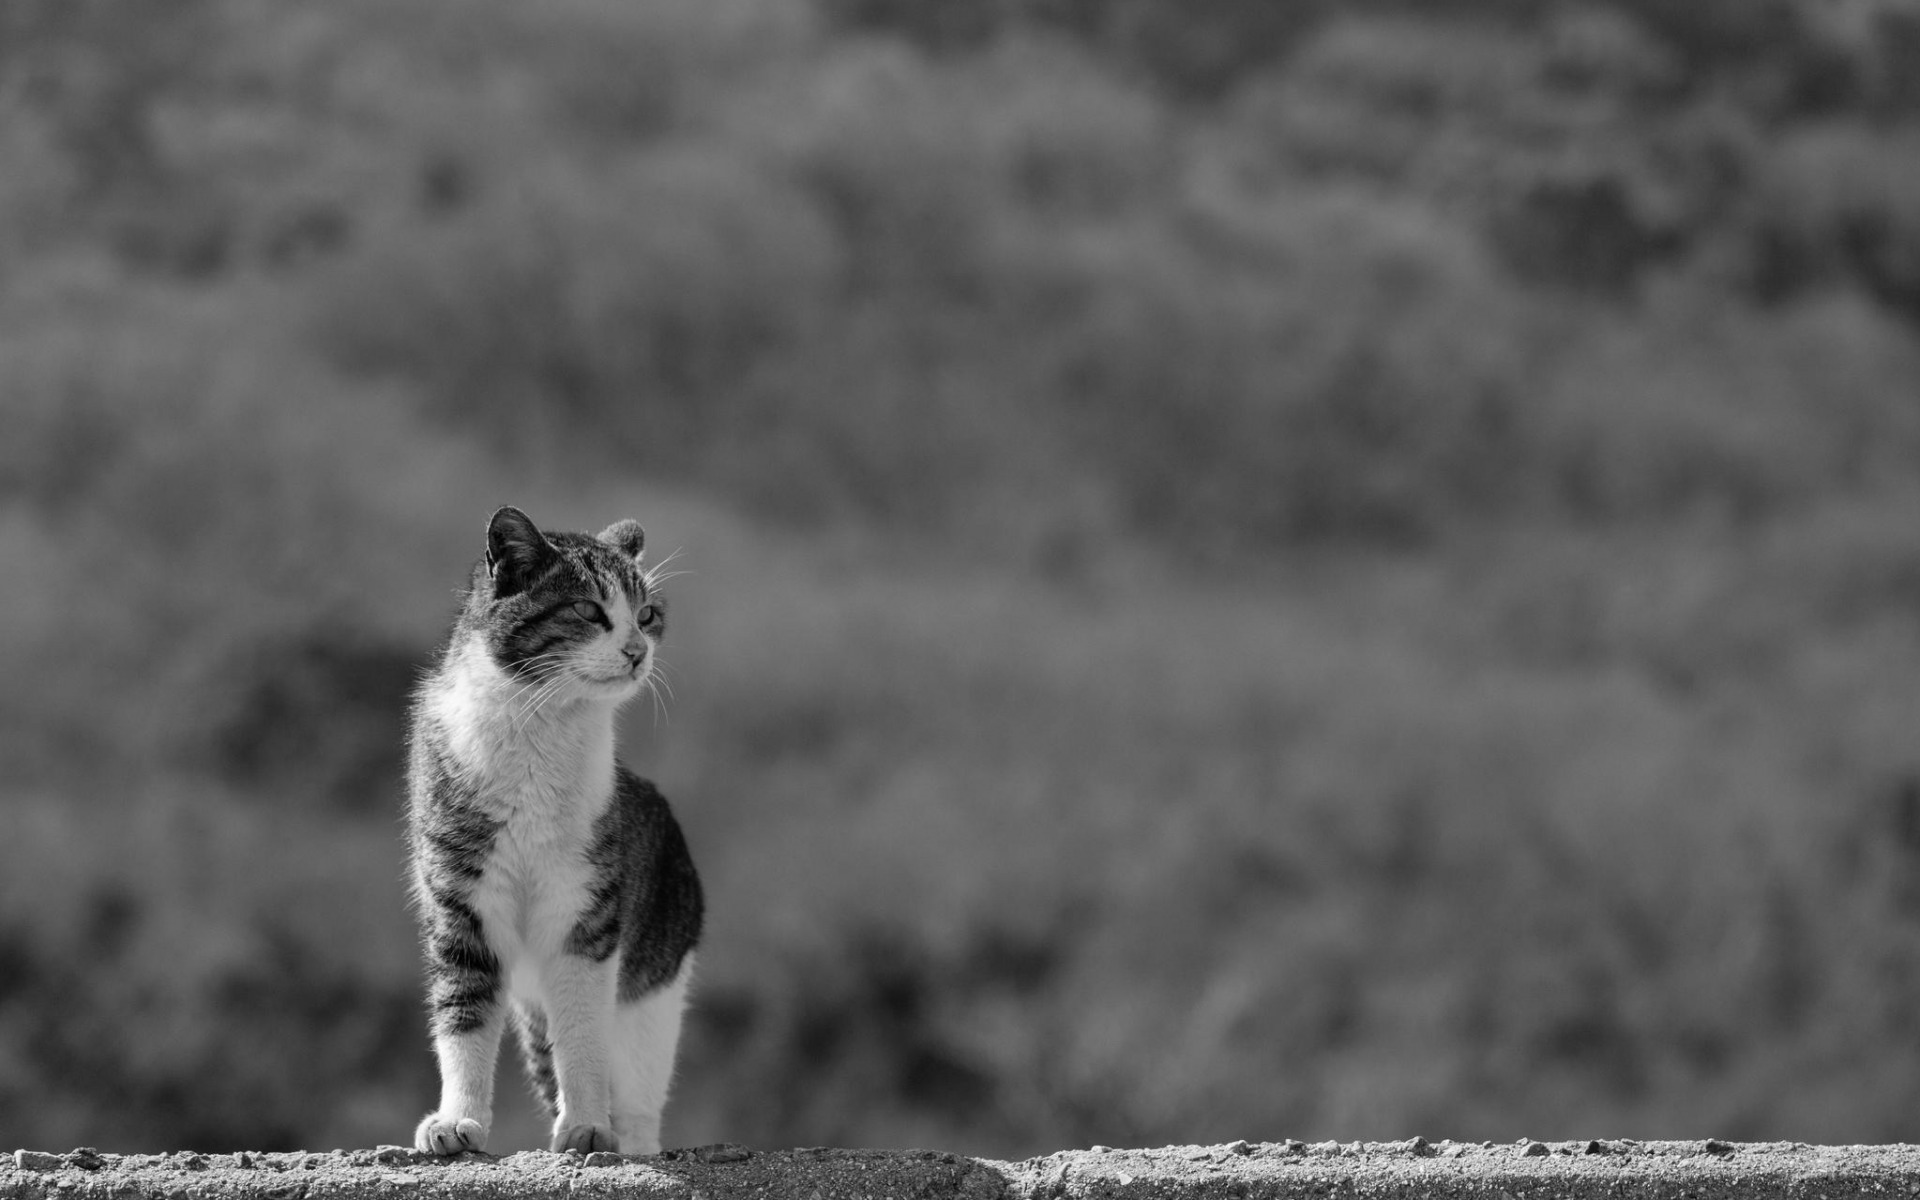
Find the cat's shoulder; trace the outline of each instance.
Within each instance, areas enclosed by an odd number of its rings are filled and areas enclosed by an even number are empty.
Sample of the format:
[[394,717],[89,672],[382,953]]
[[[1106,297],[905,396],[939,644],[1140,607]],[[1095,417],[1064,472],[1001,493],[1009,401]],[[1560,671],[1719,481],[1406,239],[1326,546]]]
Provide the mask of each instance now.
[[687,854],[683,832],[665,796],[653,782],[634,773],[622,764],[616,763],[614,792],[598,826],[602,840],[626,843],[628,853],[638,852],[642,857],[663,856],[676,859],[684,858]]
[[615,762],[612,807],[623,811],[627,819],[637,819],[648,824],[672,819],[671,808],[664,794],[653,781],[634,772],[623,763]]

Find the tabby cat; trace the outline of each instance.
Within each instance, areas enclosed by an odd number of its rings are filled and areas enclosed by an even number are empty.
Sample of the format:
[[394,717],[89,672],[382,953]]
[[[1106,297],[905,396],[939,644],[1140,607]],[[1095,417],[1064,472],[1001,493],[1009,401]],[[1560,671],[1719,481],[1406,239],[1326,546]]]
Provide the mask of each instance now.
[[491,1125],[495,1061],[509,1009],[535,1089],[553,1119],[551,1148],[655,1153],[704,906],[701,886],[680,829],[661,793],[614,758],[614,712],[651,680],[666,612],[656,575],[643,567],[644,532],[634,520],[621,520],[597,535],[540,531],[518,508],[495,511],[460,614],[440,658],[416,695],[410,731],[409,835],[414,893],[424,935],[430,1017],[442,1082],[440,1104],[416,1128],[416,1148],[439,1156],[484,1149]]

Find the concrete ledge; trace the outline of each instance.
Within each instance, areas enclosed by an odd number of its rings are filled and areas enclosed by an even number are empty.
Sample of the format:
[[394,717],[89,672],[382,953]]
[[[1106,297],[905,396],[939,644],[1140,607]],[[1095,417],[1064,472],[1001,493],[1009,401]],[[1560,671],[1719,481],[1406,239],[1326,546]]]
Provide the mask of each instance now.
[[1920,1195],[1920,1146],[1826,1147],[1773,1143],[1595,1141],[1578,1143],[1430,1144],[1419,1138],[1399,1143],[1278,1143],[1130,1150],[1068,1151],[1012,1164],[929,1151],[810,1149],[764,1152],[730,1145],[671,1151],[657,1157],[530,1153],[431,1160],[400,1148],[330,1153],[125,1155],[19,1151],[0,1159],[0,1200],[566,1200],[581,1197],[723,1200],[788,1197],[811,1200],[968,1198],[972,1200],[1059,1200],[1071,1198],[1237,1200],[1267,1197],[1309,1197],[1318,1200],[1729,1200],[1734,1197],[1903,1200]]

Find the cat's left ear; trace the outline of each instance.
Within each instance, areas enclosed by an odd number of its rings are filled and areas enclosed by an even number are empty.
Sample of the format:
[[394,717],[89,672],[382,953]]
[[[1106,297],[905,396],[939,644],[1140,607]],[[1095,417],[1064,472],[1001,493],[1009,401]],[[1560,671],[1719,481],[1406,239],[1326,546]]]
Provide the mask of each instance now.
[[645,534],[640,523],[632,519],[624,519],[614,523],[598,535],[600,541],[609,543],[637,562],[644,556]]
[[499,509],[490,518],[487,534],[486,565],[493,578],[495,597],[504,598],[522,591],[539,571],[546,566],[556,551],[527,515],[516,508],[508,506]]

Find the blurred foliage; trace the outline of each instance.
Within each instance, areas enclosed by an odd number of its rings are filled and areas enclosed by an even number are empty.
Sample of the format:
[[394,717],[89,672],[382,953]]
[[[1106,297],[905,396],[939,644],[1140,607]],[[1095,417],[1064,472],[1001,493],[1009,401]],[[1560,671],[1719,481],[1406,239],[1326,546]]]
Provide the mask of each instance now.
[[[1920,11],[1909,1],[1206,0],[344,0],[327,6],[14,0],[0,22],[0,555],[9,565],[0,667],[0,1123],[17,1144],[266,1149],[400,1140],[433,1093],[396,827],[405,696],[445,622],[489,506],[509,500],[571,528],[635,514],[694,571],[675,581],[671,722],[636,705],[626,753],[677,798],[715,909],[669,1139],[918,1144],[1011,1156],[1073,1144],[1281,1137],[1693,1136],[1910,1141],[1920,1094],[1920,541]],[[535,1140],[524,1102],[502,1100],[505,1148]]]

